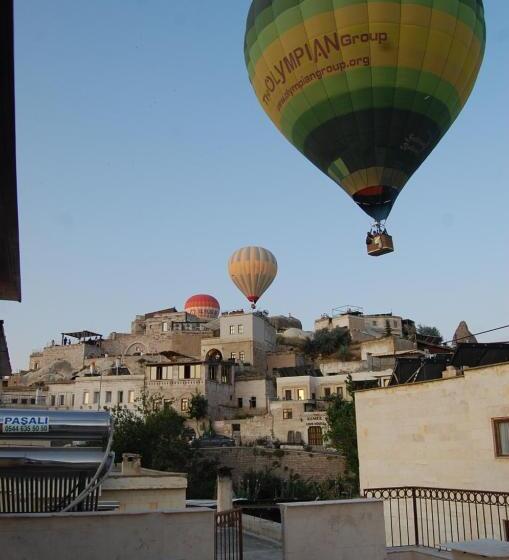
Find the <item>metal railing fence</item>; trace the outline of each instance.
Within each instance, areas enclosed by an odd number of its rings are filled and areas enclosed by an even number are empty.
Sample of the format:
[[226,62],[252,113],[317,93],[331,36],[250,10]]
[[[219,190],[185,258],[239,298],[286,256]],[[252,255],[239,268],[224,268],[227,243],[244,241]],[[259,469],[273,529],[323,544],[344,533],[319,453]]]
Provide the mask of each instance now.
[[364,491],[364,497],[383,500],[385,518],[387,545],[391,547],[420,545],[425,547],[438,548],[445,543],[481,539],[508,540],[509,514],[509,493],[492,491],[414,487],[369,488]]

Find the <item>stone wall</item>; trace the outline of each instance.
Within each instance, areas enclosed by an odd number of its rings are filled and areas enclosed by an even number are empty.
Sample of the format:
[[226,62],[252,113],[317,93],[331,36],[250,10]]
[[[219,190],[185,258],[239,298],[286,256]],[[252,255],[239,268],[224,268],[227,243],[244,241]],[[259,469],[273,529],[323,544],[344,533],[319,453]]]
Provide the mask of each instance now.
[[68,560],[103,560],[107,559],[138,560],[160,560],[164,559],[181,560],[202,560],[214,558],[214,511],[207,509],[194,508],[185,510],[171,510],[163,512],[145,513],[94,512],[90,513],[1,515],[0,540],[2,544],[2,558],[6,560]]
[[234,483],[238,483],[244,474],[251,470],[260,471],[267,469],[273,469],[274,474],[287,479],[292,473],[297,474],[303,479],[311,479],[315,481],[323,481],[336,478],[344,473],[344,459],[336,453],[328,452],[309,452],[285,449],[268,449],[260,447],[233,447],[231,448],[209,448],[203,449],[203,453],[209,458],[218,460],[221,465],[232,469],[232,475]]
[[85,344],[71,344],[73,345],[63,346],[58,345],[45,347],[42,352],[33,353],[30,357],[29,369],[38,370],[50,367],[57,362],[68,362],[73,370],[80,370],[83,366],[85,355]]
[[384,560],[386,556],[383,503],[375,500],[344,500],[285,504],[281,505],[283,532],[283,560],[308,560],[312,558],[333,558],[339,560]]
[[271,372],[275,369],[279,368],[294,367],[306,365],[306,358],[303,353],[292,350],[285,350],[281,349],[277,351],[267,353],[267,367],[269,372]]
[[413,486],[495,491],[508,492],[508,457],[496,457],[494,439],[494,419],[509,418],[509,363],[497,365],[468,369],[459,377],[371,390],[356,393],[356,410],[361,484],[362,488]]
[[369,355],[376,355],[393,354],[399,351],[412,350],[416,348],[416,344],[412,341],[393,335],[369,341],[366,341],[361,344],[361,360],[367,360]]
[[202,339],[210,336],[210,332],[152,332],[149,334],[138,334],[112,333],[109,338],[102,341],[102,348],[105,353],[112,356],[125,355],[131,355],[140,352],[144,354],[151,353],[158,353],[164,351],[173,351],[188,356],[196,358],[200,358],[201,343]]
[[[283,443],[298,443],[309,444],[309,429],[319,427],[324,435],[327,425],[325,411],[306,411],[306,405],[304,401],[290,400],[292,401],[277,400],[270,402],[270,410],[268,414],[263,414],[264,409],[230,409],[233,413],[238,412],[232,417],[224,415],[224,419],[214,422],[214,428],[218,433],[232,437],[241,445],[247,445],[255,443],[259,438],[270,438]],[[292,431],[294,435],[294,440],[289,439]],[[254,416],[246,417],[247,413]]]

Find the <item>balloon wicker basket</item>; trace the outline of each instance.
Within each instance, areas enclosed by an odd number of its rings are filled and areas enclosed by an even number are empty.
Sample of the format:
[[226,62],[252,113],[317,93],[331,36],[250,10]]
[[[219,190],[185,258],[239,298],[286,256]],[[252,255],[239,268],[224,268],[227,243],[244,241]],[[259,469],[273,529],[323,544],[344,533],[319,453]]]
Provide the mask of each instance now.
[[394,248],[392,236],[386,233],[380,233],[373,236],[371,243],[367,245],[367,251],[370,256],[380,256],[394,251]]

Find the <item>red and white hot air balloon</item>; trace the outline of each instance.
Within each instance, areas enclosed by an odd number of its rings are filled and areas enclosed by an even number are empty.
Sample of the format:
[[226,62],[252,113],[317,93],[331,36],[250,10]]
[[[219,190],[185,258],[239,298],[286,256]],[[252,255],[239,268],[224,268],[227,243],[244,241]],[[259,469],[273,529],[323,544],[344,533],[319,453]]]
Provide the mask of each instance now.
[[219,316],[220,310],[219,302],[212,296],[205,294],[198,294],[190,297],[186,302],[184,308],[186,312],[194,315],[203,320],[210,320],[215,319]]

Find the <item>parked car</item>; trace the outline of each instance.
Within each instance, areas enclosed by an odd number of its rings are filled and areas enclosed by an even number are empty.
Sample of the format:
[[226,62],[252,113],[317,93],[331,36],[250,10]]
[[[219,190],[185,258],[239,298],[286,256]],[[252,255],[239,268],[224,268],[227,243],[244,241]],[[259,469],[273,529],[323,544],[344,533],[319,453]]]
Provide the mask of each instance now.
[[191,442],[193,446],[202,447],[235,447],[235,440],[230,437],[222,435],[215,435],[211,436],[205,435],[195,439]]
[[189,427],[185,427],[183,431],[183,439],[189,443],[196,439],[196,433],[194,429]]

